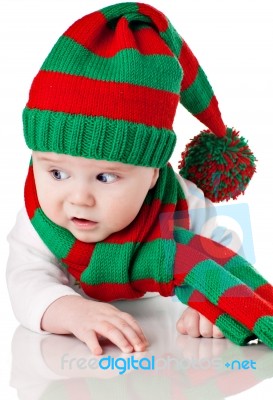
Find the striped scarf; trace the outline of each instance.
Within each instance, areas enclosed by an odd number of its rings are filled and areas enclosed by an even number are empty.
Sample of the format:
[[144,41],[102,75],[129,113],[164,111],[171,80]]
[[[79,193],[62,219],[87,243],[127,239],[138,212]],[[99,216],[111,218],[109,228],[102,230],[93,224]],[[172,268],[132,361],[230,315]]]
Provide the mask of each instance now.
[[113,234],[100,243],[85,243],[78,240],[68,231],[49,220],[40,207],[36,191],[32,165],[30,165],[25,187],[25,200],[27,212],[33,226],[45,244],[72,276],[79,282],[82,289],[88,296],[106,302],[121,299],[135,299],[141,297],[147,292],[158,292],[163,296],[175,295],[184,303],[196,309],[219,327],[227,338],[240,345],[246,344],[252,339],[257,337],[273,349],[273,287],[244,259],[226,247],[200,235],[195,234],[189,230],[189,218],[186,198],[171,166],[167,165],[160,170],[160,175],[155,187],[148,192],[140,212],[132,223],[121,231]]

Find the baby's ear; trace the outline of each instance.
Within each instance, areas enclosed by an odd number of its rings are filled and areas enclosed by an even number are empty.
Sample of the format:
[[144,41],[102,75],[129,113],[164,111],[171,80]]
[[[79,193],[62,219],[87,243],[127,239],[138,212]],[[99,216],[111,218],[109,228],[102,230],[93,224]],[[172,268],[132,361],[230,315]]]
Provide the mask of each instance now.
[[150,187],[151,190],[155,185],[158,179],[159,175],[159,168],[154,168],[154,171]]

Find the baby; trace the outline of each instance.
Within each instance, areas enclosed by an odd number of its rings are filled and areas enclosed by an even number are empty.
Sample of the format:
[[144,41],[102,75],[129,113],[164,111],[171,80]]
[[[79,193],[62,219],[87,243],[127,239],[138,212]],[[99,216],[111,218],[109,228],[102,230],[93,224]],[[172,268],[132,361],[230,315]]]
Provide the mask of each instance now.
[[[31,86],[28,102],[23,113],[24,136],[32,156],[25,187],[25,209],[20,212],[15,226],[9,235],[10,251],[7,273],[7,280],[12,306],[20,323],[32,330],[40,333],[73,334],[86,344],[94,355],[102,354],[99,337],[107,338],[124,352],[143,351],[148,347],[148,342],[137,321],[130,315],[121,311],[108,302],[119,299],[133,299],[158,295],[168,296],[176,294],[173,285],[190,288],[178,261],[184,258],[175,242],[183,246],[179,232],[200,233],[200,227],[214,212],[209,199],[217,201],[236,196],[245,188],[254,171],[253,159],[244,142],[246,172],[239,184],[227,178],[232,167],[229,160],[225,172],[209,152],[215,144],[227,139],[238,143],[237,133],[227,128],[223,123],[216,98],[203,70],[188,46],[161,12],[148,5],[139,3],[122,3],[110,6],[86,16],[75,22],[59,39],[46,59]],[[179,101],[210,130],[196,137],[183,154],[180,175],[175,174],[168,162],[174,149],[176,138],[172,125]],[[187,307],[177,323],[178,332],[192,336],[219,337],[224,335],[209,311],[205,317],[197,307]],[[228,232],[220,238],[211,237],[224,245],[228,243]],[[197,215],[190,211],[203,208],[203,216]],[[219,171],[223,171],[223,191],[219,179]],[[200,153],[196,153],[196,144],[200,146]],[[179,298],[188,304],[180,292]]]

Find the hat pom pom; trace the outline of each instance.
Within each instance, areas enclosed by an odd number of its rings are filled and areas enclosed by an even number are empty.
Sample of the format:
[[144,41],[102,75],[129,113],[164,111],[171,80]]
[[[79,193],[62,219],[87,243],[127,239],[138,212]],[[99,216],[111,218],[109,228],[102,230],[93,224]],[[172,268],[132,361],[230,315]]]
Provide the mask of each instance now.
[[179,164],[179,172],[181,176],[194,182],[199,188],[203,190],[205,196],[214,202],[219,202],[224,200],[235,199],[244,192],[250,180],[256,169],[255,164],[256,159],[247,144],[247,141],[242,137],[233,129],[227,127],[226,136],[219,138],[208,130],[203,131],[198,135],[193,138],[181,155],[182,159]]

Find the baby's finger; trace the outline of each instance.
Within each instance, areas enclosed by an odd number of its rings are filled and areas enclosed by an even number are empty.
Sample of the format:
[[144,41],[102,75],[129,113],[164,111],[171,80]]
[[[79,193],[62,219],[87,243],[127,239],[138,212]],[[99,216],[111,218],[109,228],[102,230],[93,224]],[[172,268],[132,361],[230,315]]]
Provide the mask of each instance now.
[[224,336],[222,332],[220,330],[216,325],[213,325],[213,338],[224,338]]
[[178,332],[184,335],[187,335],[188,334],[185,324],[183,316],[177,321],[176,325],[176,329],[177,327]]
[[132,328],[137,334],[145,345],[149,345],[148,339],[147,339],[138,323],[134,318],[133,316],[125,312],[124,311],[121,315],[121,316]]
[[83,335],[79,335],[82,337],[77,337],[86,344],[94,356],[95,355],[99,355],[103,354],[103,350],[99,343],[98,338],[96,334],[93,330],[89,330],[91,331],[86,331]]
[[132,345],[128,339],[127,339],[122,330],[120,326],[115,326],[119,323],[113,318],[112,317],[111,322],[105,321],[101,322],[98,326],[94,328],[96,333],[101,335],[108,339],[109,340],[118,347],[125,353],[129,353],[133,351],[134,349]]
[[199,322],[200,315],[196,310],[189,308],[184,312],[183,317],[184,326],[186,330],[187,334],[193,337],[200,337]]
[[116,326],[116,328],[120,330],[124,336],[133,347],[134,351],[143,351],[146,349],[147,343],[146,345],[146,340],[141,337],[132,327],[126,320],[121,318],[115,317],[111,318],[111,323]]
[[208,338],[213,336],[213,324],[205,317],[201,314],[200,315],[199,324],[199,328],[200,334],[202,337],[206,337]]

